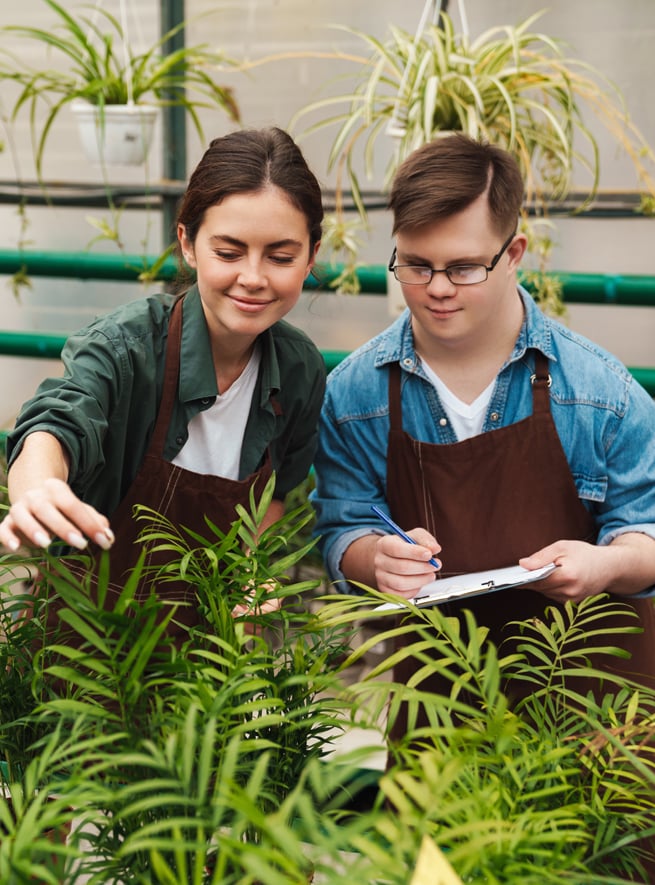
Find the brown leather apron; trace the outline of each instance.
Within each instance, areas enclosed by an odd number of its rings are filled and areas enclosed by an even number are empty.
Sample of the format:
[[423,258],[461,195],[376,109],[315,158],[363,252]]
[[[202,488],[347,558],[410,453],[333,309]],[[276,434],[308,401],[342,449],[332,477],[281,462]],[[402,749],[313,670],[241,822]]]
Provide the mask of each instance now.
[[[545,355],[535,351],[532,415],[522,421],[452,444],[429,444],[415,440],[402,430],[401,371],[397,362],[391,365],[389,381],[390,425],[387,460],[387,496],[392,517],[405,528],[424,526],[440,541],[443,576],[515,565],[518,559],[560,539],[596,542],[597,532],[592,518],[580,500],[550,410],[548,365]],[[507,622],[545,616],[545,608],[558,605],[528,587],[497,592],[441,606],[449,616],[460,615],[465,608],[473,612],[478,624],[489,627],[489,639],[506,652],[511,651],[506,635],[517,632]],[[613,625],[634,625],[635,619],[618,616],[602,622],[612,644],[630,651],[630,659],[596,655],[592,664],[600,670],[611,670],[651,686],[655,683],[655,612],[652,599],[619,599],[638,614],[643,633],[612,635]],[[655,839],[641,840],[650,856],[644,860],[647,882],[655,882]],[[435,674],[420,684],[422,690],[449,694],[451,683]],[[410,658],[394,669],[394,679],[405,684],[420,665]],[[404,709],[391,730],[391,740],[401,738],[407,729]],[[597,679],[576,680],[575,690],[599,689]],[[524,691],[514,689],[515,696],[530,690],[527,684]],[[420,715],[418,725],[428,724]]]
[[[134,507],[138,504],[148,506],[177,526],[192,530],[211,540],[212,534],[205,521],[205,514],[222,531],[227,532],[236,517],[235,508],[238,503],[247,506],[251,487],[255,486],[255,495],[259,496],[271,474],[271,462],[268,450],[263,467],[244,479],[238,481],[218,476],[199,474],[180,467],[164,459],[163,452],[179,381],[183,301],[183,297],[173,306],[169,326],[162,396],[155,426],[147,452],[137,474],[123,499],[110,519],[116,540],[110,552],[110,594],[118,595],[128,571],[135,565],[142,550],[136,539],[147,523],[134,519]],[[183,640],[188,628],[199,624],[199,617],[196,606],[194,589],[184,582],[167,581],[156,584],[147,574],[138,591],[139,599],[149,595],[151,584],[155,583],[158,597],[167,601],[187,603],[180,606],[168,633]],[[146,561],[148,566],[163,565],[171,554],[149,552]]]
[[[390,425],[387,461],[387,496],[392,517],[405,528],[424,526],[438,539],[441,546],[442,576],[516,565],[519,559],[561,539],[595,542],[597,534],[593,519],[580,500],[550,410],[548,365],[546,357],[536,351],[536,369],[533,378],[533,414],[521,421],[453,444],[433,444],[417,441],[402,430],[400,366],[392,364],[389,379]],[[466,608],[473,612],[478,623],[489,628],[489,639],[498,645],[517,629],[507,622],[544,617],[546,608],[557,604],[525,586],[446,604],[441,608],[449,615],[458,615]],[[615,643],[632,653],[629,660],[612,657],[594,658],[595,666],[623,674],[655,686],[655,610],[651,599],[628,600],[620,598],[638,614],[643,633],[617,635]],[[395,676],[405,682],[414,668],[408,661]],[[617,616],[616,625],[634,625],[634,618]],[[434,679],[434,691],[450,688]],[[602,623],[610,636],[613,625],[611,619]],[[510,651],[506,642],[502,651]]]

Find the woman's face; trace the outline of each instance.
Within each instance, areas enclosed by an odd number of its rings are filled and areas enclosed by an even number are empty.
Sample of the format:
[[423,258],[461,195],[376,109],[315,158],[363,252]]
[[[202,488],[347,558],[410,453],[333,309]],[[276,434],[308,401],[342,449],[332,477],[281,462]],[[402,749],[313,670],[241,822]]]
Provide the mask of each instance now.
[[183,224],[178,226],[178,235],[185,261],[196,270],[198,286],[210,332],[214,336],[240,336],[250,341],[287,314],[297,302],[304,282],[313,267],[318,245],[311,249],[307,221],[303,213],[292,204],[282,190],[270,185],[263,190],[232,195],[208,209],[194,243],[188,241]]

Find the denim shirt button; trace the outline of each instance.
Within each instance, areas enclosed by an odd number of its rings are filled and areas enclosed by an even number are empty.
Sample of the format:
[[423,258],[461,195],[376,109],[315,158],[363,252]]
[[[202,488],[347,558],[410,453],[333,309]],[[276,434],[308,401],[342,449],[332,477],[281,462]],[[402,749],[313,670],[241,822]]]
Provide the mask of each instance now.
[[439,424],[442,428],[443,427],[447,426],[448,422],[447,418],[443,417],[439,420]]
[[408,357],[403,359],[403,365],[409,368],[413,366],[414,362],[413,358]]
[[494,422],[498,421],[500,417],[499,413],[494,411],[490,415],[490,420]]

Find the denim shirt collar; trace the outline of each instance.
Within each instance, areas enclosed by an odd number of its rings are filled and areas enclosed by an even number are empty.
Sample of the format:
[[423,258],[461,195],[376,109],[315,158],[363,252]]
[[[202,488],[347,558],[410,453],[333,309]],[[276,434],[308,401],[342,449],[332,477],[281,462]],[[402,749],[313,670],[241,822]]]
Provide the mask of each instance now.
[[[511,364],[522,359],[529,349],[538,349],[550,360],[557,361],[552,338],[552,328],[549,320],[537,305],[526,289],[519,285],[517,288],[524,305],[524,320],[510,357],[502,367],[501,371]],[[375,359],[376,369],[392,362],[398,362],[406,371],[422,373],[420,361],[415,349],[410,311],[406,308],[399,318],[384,332],[378,338]]]

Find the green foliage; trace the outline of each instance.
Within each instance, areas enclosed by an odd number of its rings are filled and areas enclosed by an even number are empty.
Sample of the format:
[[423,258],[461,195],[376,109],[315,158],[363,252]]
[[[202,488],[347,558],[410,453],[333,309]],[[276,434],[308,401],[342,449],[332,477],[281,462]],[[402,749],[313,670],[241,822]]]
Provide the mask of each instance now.
[[[336,218],[331,225],[337,229],[343,225],[343,179],[347,180],[360,218],[366,223],[367,213],[361,185],[361,173],[371,179],[381,156],[386,162],[384,188],[388,188],[399,165],[417,148],[453,130],[500,145],[516,157],[526,183],[526,198],[544,213],[549,201],[559,201],[570,195],[573,173],[587,173],[586,193],[577,208],[585,207],[597,191],[600,173],[599,145],[591,121],[598,120],[609,136],[630,159],[643,191],[654,196],[653,152],[628,114],[622,94],[600,71],[564,54],[564,45],[547,34],[531,30],[542,11],[515,25],[495,26],[473,39],[465,26],[458,32],[450,16],[442,12],[438,25],[429,25],[417,36],[391,24],[388,38],[382,41],[360,30],[342,28],[363,42],[369,54],[357,60],[351,76],[352,87],[346,91],[308,104],[295,116],[293,125],[308,114],[322,116],[303,132],[303,136],[336,128],[329,152],[329,170],[336,170]],[[545,308],[552,309],[554,291],[545,293]]]
[[[8,36],[39,42],[45,51],[62,62],[66,67],[46,68],[29,68],[19,54],[4,50],[7,60],[0,71],[0,79],[14,80],[20,85],[21,91],[13,107],[12,118],[27,108],[32,129],[37,169],[40,175],[45,147],[51,128],[61,109],[77,98],[102,108],[107,105],[150,102],[160,106],[181,106],[189,114],[200,137],[204,139],[197,110],[202,107],[219,108],[235,122],[239,122],[239,111],[231,90],[216,83],[213,70],[220,64],[230,64],[223,54],[203,45],[185,46],[166,53],[165,46],[186,27],[184,22],[175,26],[142,52],[135,52],[120,21],[102,6],[93,7],[89,13],[68,10],[54,0],[43,0],[56,16],[56,22],[52,27],[43,29],[22,25],[8,25],[3,29]],[[46,110],[45,122],[37,112],[42,106]]]
[[21,562],[12,562],[2,568],[2,586],[0,593],[0,702],[0,786],[6,778],[11,781],[32,757],[31,747],[43,732],[32,716],[42,696],[42,687],[34,672],[33,665],[34,649],[43,643],[43,625],[40,603],[25,589],[24,584],[29,578],[29,571]]
[[439,25],[428,26],[418,38],[392,25],[388,41],[382,42],[363,32],[345,28],[365,42],[372,54],[362,62],[353,91],[316,102],[303,109],[299,115],[345,104],[347,109],[312,126],[309,132],[340,124],[330,151],[330,164],[346,166],[359,210],[365,214],[353,158],[361,140],[366,172],[372,172],[376,141],[385,134],[385,125],[391,121],[397,145],[387,168],[387,184],[397,167],[412,151],[443,133],[458,131],[499,144],[515,154],[527,181],[529,199],[546,189],[550,198],[563,198],[569,191],[574,161],[590,173],[589,197],[594,196],[599,176],[598,144],[584,117],[585,109],[596,115],[631,158],[637,172],[652,192],[652,181],[646,166],[652,155],[626,113],[621,95],[598,71],[580,61],[564,56],[561,42],[530,28],[543,13],[537,13],[516,26],[497,26],[472,39],[466,31],[457,32],[450,16],[442,14]]
[[[57,606],[23,623],[36,633],[11,630],[12,620],[4,620],[10,648],[3,661],[22,694],[0,693],[0,749],[5,760],[5,797],[0,796],[0,882],[40,881],[71,885],[83,876],[93,885],[208,885],[212,883],[305,884],[310,868],[325,885],[407,885],[425,837],[441,849],[463,882],[591,885],[639,880],[645,837],[655,834],[655,691],[608,674],[597,698],[577,681],[593,673],[598,656],[617,655],[614,637],[636,629],[630,616],[608,636],[607,623],[627,608],[606,596],[550,610],[544,619],[515,624],[511,647],[496,649],[470,614],[462,623],[433,610],[406,608],[412,618],[374,611],[383,595],[323,598],[317,615],[301,604],[313,583],[284,577],[307,555],[305,543],[293,545],[306,529],[307,503],[260,533],[261,521],[272,493],[272,485],[241,511],[228,533],[207,523],[207,538],[170,525],[152,511],[142,510],[144,544],[169,548],[175,560],[157,573],[146,570],[142,559],[115,594],[109,590],[107,554],[93,575],[84,563],[47,557],[47,583],[56,593]],[[347,722],[368,729],[376,746],[402,713],[410,722],[406,736],[390,745],[390,763],[374,800],[365,808],[352,805],[369,751],[365,748],[324,761],[332,740]],[[143,576],[158,583],[183,573],[196,592],[207,622],[180,645],[167,639],[166,627],[181,610],[140,589]],[[341,677],[380,641],[394,650],[358,681],[347,685]],[[409,655],[423,666],[407,683],[393,680],[393,667]],[[244,588],[255,596],[251,621],[232,617],[233,607],[243,600]],[[441,694],[426,692],[421,679],[436,670],[447,678]],[[353,630],[370,621],[378,626],[368,639],[352,646]],[[256,607],[273,596],[285,601],[280,612],[263,613]],[[71,826],[68,844],[49,840],[52,829]],[[24,604],[3,594],[8,618]],[[19,559],[8,555],[3,564],[19,578]],[[52,636],[53,616],[61,625]]]
[[[487,631],[477,626],[469,613],[465,626],[442,615],[439,609],[412,611],[414,617],[399,624],[389,615],[389,627],[369,641],[392,643],[398,636],[417,630],[410,646],[398,649],[360,683],[350,688],[354,701],[378,715],[383,703],[389,704],[389,729],[403,708],[411,724],[405,739],[392,746],[394,763],[381,780],[380,790],[395,813],[379,817],[374,826],[386,845],[388,867],[410,868],[424,835],[434,839],[464,882],[515,883],[569,882],[578,884],[640,880],[643,845],[638,841],[655,833],[655,692],[605,672],[602,697],[579,691],[578,678],[597,675],[593,663],[599,655],[621,655],[612,645],[615,635],[635,630],[623,605],[604,596],[550,611],[548,620],[516,624],[516,652],[503,654],[487,641]],[[425,662],[425,668],[406,684],[382,682],[380,677],[408,654]],[[447,677],[450,690],[437,697],[421,690],[421,678],[436,669]],[[357,610],[352,601],[341,601],[323,612],[331,623],[347,622]],[[608,636],[606,618],[624,611],[627,623]],[[421,709],[429,724],[412,728],[411,721]],[[510,708],[507,697],[522,685],[521,700]],[[359,648],[352,655],[353,662],[367,650]]]
[[343,268],[330,283],[330,287],[336,290],[341,294],[354,295],[359,294],[361,288],[357,274],[358,267],[357,256],[362,245],[361,235],[365,227],[360,218],[346,219],[340,207],[333,213],[326,215],[323,226],[323,233],[321,243],[321,248],[329,257],[330,262],[343,261]]
[[[154,575],[146,570],[143,556],[116,593],[109,581],[109,555],[104,553],[96,569],[83,554],[66,560],[47,554],[40,583],[55,593],[42,617],[50,624],[35,656],[32,638],[26,645],[26,672],[15,671],[27,689],[36,683],[44,687],[40,698],[29,695],[20,719],[3,694],[1,748],[13,763],[6,779],[12,791],[28,766],[42,755],[43,741],[56,731],[75,734],[76,757],[62,753],[41,767],[32,792],[63,795],[83,811],[84,837],[90,848],[78,858],[82,829],[77,825],[69,840],[80,872],[98,883],[161,881],[208,882],[241,881],[242,842],[258,844],[268,816],[278,812],[312,760],[322,758],[346,718],[335,661],[348,648],[344,630],[320,625],[312,613],[297,606],[266,614],[259,609],[265,598],[298,599],[318,582],[285,583],[287,571],[307,552],[306,544],[288,553],[287,539],[302,531],[312,514],[307,502],[262,532],[259,527],[273,495],[273,478],[258,501],[251,495],[249,508],[240,507],[232,528],[224,534],[208,521],[209,540],[172,526],[151,510],[142,509],[144,545],[174,551],[177,560]],[[191,630],[179,646],[167,635],[167,627],[178,616],[178,606],[164,604],[154,587],[182,574],[196,592],[204,626]],[[233,618],[232,610],[246,592],[253,592],[253,614],[247,618]],[[12,746],[23,733],[22,721],[38,729],[18,760]],[[275,868],[291,864],[278,846]],[[34,805],[34,829],[41,825],[41,810]],[[245,796],[255,805],[245,815]],[[162,879],[150,879],[153,868]]]

